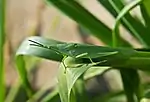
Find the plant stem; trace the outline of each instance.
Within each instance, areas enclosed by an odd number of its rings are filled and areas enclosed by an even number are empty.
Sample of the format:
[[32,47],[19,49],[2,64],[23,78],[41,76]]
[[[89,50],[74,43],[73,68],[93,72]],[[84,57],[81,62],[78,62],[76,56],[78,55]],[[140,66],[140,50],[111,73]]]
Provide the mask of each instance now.
[[121,69],[120,71],[122,78],[124,88],[127,98],[128,102],[136,102],[136,101],[140,102],[140,100],[142,96],[141,83],[139,75],[137,70],[131,69]]
[[127,102],[135,102],[134,97],[134,93],[131,85],[129,84],[131,84],[130,81],[131,80],[130,77],[127,76],[130,76],[128,72],[131,72],[126,70],[128,69],[122,70],[121,68],[120,72],[122,80],[124,90],[127,98]]
[[0,0],[0,102],[4,102],[5,94],[5,89],[4,74],[4,48],[5,34],[5,1],[7,0]]

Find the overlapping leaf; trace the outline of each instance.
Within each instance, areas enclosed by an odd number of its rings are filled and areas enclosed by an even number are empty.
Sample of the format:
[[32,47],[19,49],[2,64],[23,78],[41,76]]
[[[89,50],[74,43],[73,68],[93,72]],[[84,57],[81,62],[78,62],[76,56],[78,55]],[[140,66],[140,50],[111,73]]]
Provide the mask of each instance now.
[[[143,39],[148,45],[149,43],[148,36],[149,38],[148,31],[147,32],[146,28],[142,23],[142,22],[133,17],[127,9],[126,14],[127,15],[124,15],[120,21],[124,26],[130,33],[131,34],[136,38],[142,43],[140,39]],[[98,0],[108,11],[109,12],[115,17],[119,16],[117,15],[120,14],[122,9],[126,6],[123,2],[122,0]],[[135,2],[137,0],[133,1]]]
[[[99,20],[93,15],[89,12],[76,1],[74,0],[46,0],[50,3],[51,3],[56,6],[56,7],[67,15],[78,23],[86,28],[95,36],[100,39],[106,44],[110,46],[112,45],[112,36],[111,29],[109,28],[103,23]],[[122,39],[120,39],[121,45],[126,46],[131,46],[129,43]],[[79,16],[76,16],[77,15]]]

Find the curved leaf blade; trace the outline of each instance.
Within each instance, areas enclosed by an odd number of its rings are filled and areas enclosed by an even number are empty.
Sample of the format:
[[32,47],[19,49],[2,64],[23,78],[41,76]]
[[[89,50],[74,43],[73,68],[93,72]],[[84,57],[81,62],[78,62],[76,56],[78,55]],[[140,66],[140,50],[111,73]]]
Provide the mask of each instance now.
[[[143,0],[136,0],[134,1],[133,1],[128,5],[124,7],[117,17],[116,20],[113,31],[113,39],[114,45],[112,46],[117,46],[119,42],[116,40],[120,39],[119,28],[120,21],[123,19],[125,20],[124,16],[129,12],[127,11],[129,11],[141,3],[142,3]],[[134,33],[137,38],[140,42],[142,44],[143,44],[144,47],[147,47],[148,46],[146,42],[144,41],[142,37],[140,37],[140,36],[135,29],[131,26],[130,27],[130,28]]]
[[79,68],[71,68],[73,69],[68,68],[66,69],[66,73],[64,73],[65,69],[63,64],[61,64],[59,69],[58,80],[58,85],[60,97],[62,102],[72,102],[70,98],[71,96],[71,90],[73,87],[73,86],[79,77],[89,68],[91,67],[89,66],[84,65]]
[[[58,80],[58,85],[60,97],[62,102],[72,102],[71,98],[70,100],[71,96],[71,91],[74,85],[78,78],[82,75],[90,68],[92,68],[93,64],[84,64],[77,68],[76,67],[74,68],[69,68],[65,69],[64,65],[62,64],[61,64],[59,69]],[[67,59],[66,57],[65,61]],[[101,74],[103,72],[102,70]],[[106,68],[105,70],[107,70]],[[65,72],[66,71],[66,74]]]
[[86,80],[96,76],[99,75],[103,74],[111,69],[111,67],[100,67],[96,66],[98,67],[92,67],[86,71],[85,75],[84,76],[85,81]]
[[[136,30],[138,35],[143,38],[145,42],[149,44],[148,36],[149,38],[149,36],[147,32],[146,28],[143,23],[139,20],[138,20],[131,15],[130,12],[127,12],[127,13],[121,21],[121,22],[123,25],[130,33],[131,34],[136,38],[137,38],[134,33],[135,33],[134,30]],[[108,11],[109,12],[115,17],[117,17],[117,16],[120,12],[125,6],[125,5],[122,0],[98,0]],[[132,28],[132,29],[129,28],[133,27]]]

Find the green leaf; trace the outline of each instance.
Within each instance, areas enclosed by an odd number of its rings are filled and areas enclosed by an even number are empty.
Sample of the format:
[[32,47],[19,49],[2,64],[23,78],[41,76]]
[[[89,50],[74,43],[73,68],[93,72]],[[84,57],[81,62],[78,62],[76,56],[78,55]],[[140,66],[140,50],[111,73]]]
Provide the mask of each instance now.
[[40,101],[42,102],[59,102],[60,100],[59,93],[58,92],[58,88],[53,89],[47,96],[46,96]]
[[[78,78],[86,72],[89,68],[93,66],[94,65],[88,64],[84,64],[81,66],[77,68],[67,68],[66,70],[66,74],[65,72],[65,68],[63,64],[61,64],[59,69],[58,78],[58,85],[60,97],[62,102],[72,102],[70,98],[71,94],[71,91],[74,85]],[[76,98],[74,97],[76,96],[72,97],[72,98]]]
[[[123,25],[130,33],[131,34],[136,38],[138,38],[134,35],[137,34],[133,31],[136,31],[139,36],[145,40],[145,42],[149,43],[147,42],[149,42],[147,38],[148,38],[148,34],[145,32],[147,32],[145,26],[140,22],[142,21],[135,19],[137,18],[131,17],[133,16],[129,13],[131,12],[127,12],[123,19],[122,18],[120,22],[123,24]],[[108,11],[109,12],[113,15],[111,16],[117,17],[117,16],[124,7],[125,5],[122,0],[98,0]],[[132,30],[131,28],[132,26]]]
[[130,69],[121,69],[120,71],[122,79],[123,85],[125,92],[125,93],[127,97],[128,102],[135,102],[135,99],[134,94],[136,96],[136,100],[140,101],[142,97],[143,93],[141,89],[141,85],[139,75],[137,71],[138,70]]
[[53,45],[58,43],[62,43],[60,42],[58,42],[54,40],[50,40],[42,38],[42,39],[39,37],[30,37],[26,39],[20,46],[16,54],[16,62],[17,68],[19,75],[21,78],[23,85],[26,90],[29,97],[31,97],[32,96],[34,92],[32,88],[28,79],[28,76],[26,67],[25,62],[23,57],[24,55],[29,56],[33,56],[45,58],[53,60],[60,61],[62,60],[62,55],[58,55],[56,52],[49,50],[38,47],[34,47],[30,45],[32,43],[28,41],[30,40],[28,39],[33,40],[35,40],[41,42],[45,44]]
[[[114,2],[115,5],[115,8],[114,7],[113,5],[111,5],[111,3],[109,2],[109,0],[97,0],[99,3],[102,4],[103,7],[105,7],[109,13],[111,13],[112,16],[117,17],[117,16],[120,10],[124,7],[124,5],[121,0],[112,0],[112,2]],[[115,9],[116,8],[116,9]]]
[[[29,96],[30,98],[34,92],[33,91],[29,82],[25,65],[24,59],[23,57],[24,55],[29,56],[34,56],[44,58],[51,60],[58,61],[62,61],[63,56],[69,56],[66,60],[65,58],[65,63],[68,67],[70,65],[68,64],[76,65],[81,64],[79,66],[75,66],[78,68],[68,69],[67,70],[67,75],[74,75],[72,74],[76,71],[80,71],[80,74],[82,73],[84,68],[86,68],[90,66],[85,66],[88,64],[93,64],[91,61],[91,60],[96,63],[99,63],[97,66],[107,66],[118,68],[131,68],[145,70],[149,69],[150,63],[149,64],[150,59],[150,55],[149,51],[140,51],[132,49],[122,48],[114,48],[98,46],[84,44],[70,43],[65,43],[49,39],[49,40],[44,38],[36,37],[29,37],[22,43],[16,54],[16,62],[18,71],[24,86],[26,89]],[[44,46],[44,47],[36,45],[37,46],[33,45],[33,42],[29,42],[32,40],[32,41],[36,41]],[[69,89],[70,91],[72,87],[75,82],[68,82],[72,85],[69,85]],[[80,75],[77,76],[75,77],[76,76],[72,77],[76,79],[72,80],[72,79],[69,81],[75,81]],[[68,62],[66,61],[70,58],[71,58]],[[80,70],[80,67],[85,67],[82,69],[82,68]],[[73,78],[70,76],[66,78]],[[80,66],[82,65],[82,64],[86,64],[83,66]],[[64,79],[68,81],[70,79]],[[99,62],[103,61],[100,64]]]
[[[109,28],[103,23],[94,16],[83,7],[77,2],[72,0],[47,0],[48,2],[53,4],[55,6],[60,10],[63,12],[78,23],[86,28],[95,36],[100,39],[105,43],[110,46],[111,46],[112,40],[112,33],[110,28]],[[120,43],[126,46],[130,46],[130,44],[128,44],[125,40],[121,39],[120,39],[122,43]]]
[[27,71],[25,66],[25,62],[22,55],[18,56],[16,58],[16,63],[18,70],[20,78],[21,77],[23,85],[26,90],[28,97],[31,97],[33,95],[34,91],[31,86],[28,79],[27,75]]
[[7,95],[7,97],[6,97],[4,102],[13,102],[15,99],[21,86],[21,84],[20,80],[15,81],[15,84],[13,85],[11,85],[11,87]]
[[24,41],[20,46],[16,54],[17,55],[27,55],[40,57],[53,60],[56,61],[61,61],[63,56],[59,54],[58,54],[53,50],[43,48],[29,45],[33,43],[28,40],[31,40],[36,41],[42,43],[43,45],[52,46],[56,46],[58,44],[62,44],[63,42],[58,41],[50,39],[47,39],[39,37],[33,36],[35,37],[30,37],[24,40]]
[[146,25],[146,30],[144,31],[147,31],[142,34],[143,36],[147,36],[148,37],[143,37],[145,41],[146,41],[149,46],[150,44],[150,42],[148,36],[149,38],[150,26],[150,10],[149,5],[150,7],[150,1],[148,0],[143,0],[142,4],[140,6],[141,12],[144,19],[145,27]]
[[[132,9],[138,5],[143,1],[141,0],[136,0],[134,1],[133,1],[128,5],[123,8],[123,9],[119,14],[116,19],[115,25],[113,31],[113,39],[114,45],[115,47],[118,43],[119,45],[119,41],[116,40],[120,39],[119,29],[119,25],[122,18],[123,19],[125,20],[124,15],[126,15],[126,13],[127,13]],[[142,36],[141,38],[140,36],[136,30],[131,26],[129,27],[134,33],[132,34],[136,34],[135,35],[140,42],[144,47],[147,47],[148,46],[146,42],[145,43],[145,39],[144,41]]]
[[5,36],[5,18],[6,4],[6,0],[0,0],[0,91],[1,89],[0,94],[0,102],[4,102],[5,94],[5,89],[4,74],[5,74],[4,69],[4,50]]
[[85,81],[86,80],[96,76],[99,75],[103,74],[111,69],[110,67],[100,67],[96,66],[98,67],[94,66],[96,67],[91,67],[91,68],[87,70],[84,76]]
[[45,86],[42,86],[41,90],[40,88],[39,91],[38,91],[26,102],[40,102],[38,101],[43,102],[58,102],[60,99],[58,92],[58,88],[57,87],[53,88],[51,88],[47,87],[47,84],[43,85]]

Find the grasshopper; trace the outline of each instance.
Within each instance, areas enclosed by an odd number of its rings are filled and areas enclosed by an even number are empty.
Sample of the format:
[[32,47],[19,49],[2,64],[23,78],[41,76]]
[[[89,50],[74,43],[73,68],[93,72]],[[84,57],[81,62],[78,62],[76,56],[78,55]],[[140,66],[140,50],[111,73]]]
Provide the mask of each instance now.
[[[93,66],[98,64],[101,63],[105,62],[106,60],[98,62],[93,62],[92,58],[102,57],[103,56],[107,56],[111,55],[119,53],[117,52],[119,51],[115,51],[103,52],[105,51],[101,52],[97,51],[96,56],[94,52],[93,54],[91,48],[89,52],[88,49],[85,51],[84,50],[82,51],[81,52],[82,48],[80,51],[80,45],[82,44],[72,43],[68,43],[58,44],[54,46],[51,46],[45,45],[39,42],[31,40],[28,41],[33,42],[29,45],[34,46],[45,48],[53,51],[63,56],[62,62],[65,68],[68,68],[72,66],[67,66],[66,66],[64,62],[64,61],[68,56],[73,58],[76,59],[80,59],[85,58],[89,59]],[[76,66],[74,66],[72,67],[76,67],[75,68],[80,66],[83,64],[80,64]],[[93,46],[91,45],[87,45],[87,47],[89,46]],[[79,50],[79,53],[76,52],[78,52]]]

